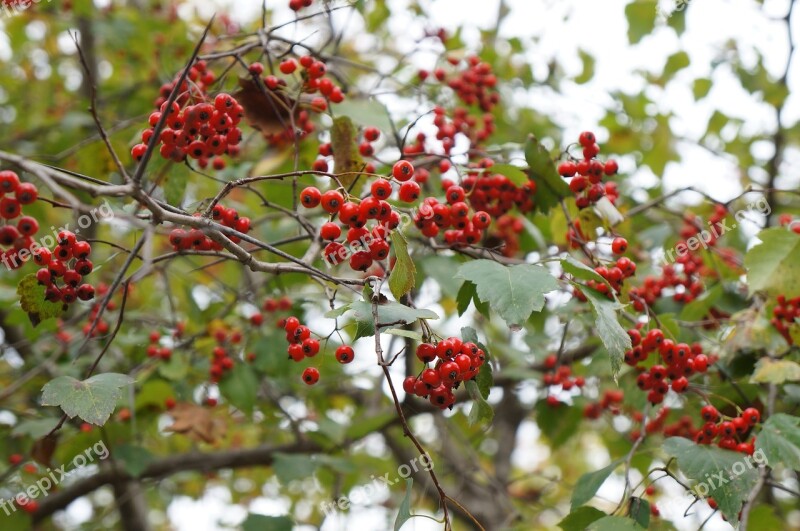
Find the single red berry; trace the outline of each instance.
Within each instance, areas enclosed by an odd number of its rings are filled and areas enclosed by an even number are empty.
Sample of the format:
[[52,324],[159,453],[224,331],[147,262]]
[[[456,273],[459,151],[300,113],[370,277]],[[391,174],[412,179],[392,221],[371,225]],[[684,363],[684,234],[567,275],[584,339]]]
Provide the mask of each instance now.
[[248,71],[252,74],[257,76],[262,74],[264,71],[264,67],[262,63],[258,62],[253,62],[255,63],[251,63],[248,67]]
[[324,240],[333,241],[338,239],[341,235],[341,230],[340,226],[336,223],[332,222],[325,222],[320,229],[320,237]]
[[316,384],[319,380],[320,375],[319,370],[313,367],[308,367],[303,371],[302,378],[304,382],[308,385],[312,385]]
[[0,195],[5,194],[14,193],[17,187],[20,183],[20,180],[18,176],[15,172],[8,170],[0,171]]
[[279,70],[284,74],[288,75],[293,73],[297,68],[297,62],[293,59],[289,58],[281,62],[279,66]]
[[[141,161],[145,154],[147,150],[147,144],[141,143],[134,146],[131,151],[132,158],[137,162]],[[152,135],[152,130],[146,130],[151,131],[150,135]]]
[[19,216],[21,212],[21,206],[20,202],[16,199],[12,197],[3,197],[0,201],[0,217],[10,220],[15,218]]
[[760,421],[760,414],[758,410],[752,407],[744,410],[742,414],[742,418],[746,421],[748,425],[752,426],[756,424]]
[[565,161],[560,163],[558,167],[558,171],[561,176],[566,177],[570,177],[574,176],[577,171],[577,166],[574,162],[570,161]]
[[627,239],[620,237],[616,237],[612,242],[612,252],[615,254],[622,254],[626,252],[628,246]]
[[579,143],[584,147],[593,145],[596,141],[596,138],[593,132],[587,131],[583,131],[579,136]]
[[18,220],[17,225],[17,231],[24,236],[32,236],[36,234],[39,229],[39,225],[36,219],[30,216],[23,216]]
[[31,183],[22,183],[17,186],[16,190],[15,195],[20,204],[25,205],[30,204],[37,200],[38,196],[38,191],[35,185]]
[[410,162],[405,160],[401,160],[394,164],[392,172],[393,177],[399,181],[402,182],[408,181],[414,174],[414,166]]
[[342,364],[347,364],[354,360],[354,351],[352,347],[345,345],[341,345],[343,346],[338,347],[335,353],[335,356],[338,362]]
[[399,191],[399,196],[400,200],[409,203],[413,202],[417,200],[421,192],[420,185],[413,181],[407,181],[402,184]]
[[701,408],[701,417],[707,422],[715,422],[719,420],[720,416],[718,410],[713,406],[709,404]]
[[392,188],[391,183],[387,180],[383,179],[379,179],[372,183],[371,188],[371,192],[372,196],[378,199],[386,199],[390,196],[392,192]]
[[379,129],[372,127],[367,127],[364,131],[364,138],[368,141],[373,142],[379,139],[380,133]]
[[417,346],[416,352],[416,356],[424,363],[429,363],[433,361],[436,357],[436,347],[429,343],[422,343]]
[[331,214],[337,213],[342,207],[344,203],[344,198],[340,192],[336,190],[330,190],[321,195],[321,204],[323,209],[327,212]]
[[616,174],[618,171],[618,163],[614,160],[607,160],[604,166],[604,173],[609,176]]

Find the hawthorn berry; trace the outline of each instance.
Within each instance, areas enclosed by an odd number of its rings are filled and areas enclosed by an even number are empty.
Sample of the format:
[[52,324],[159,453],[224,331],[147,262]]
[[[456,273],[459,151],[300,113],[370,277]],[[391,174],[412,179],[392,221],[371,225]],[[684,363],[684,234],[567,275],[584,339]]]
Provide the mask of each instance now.
[[406,181],[400,186],[399,195],[400,200],[409,203],[413,202],[417,200],[419,196],[421,191],[419,186],[416,182],[412,181]]
[[410,162],[405,160],[402,160],[395,163],[392,170],[392,174],[394,178],[401,182],[408,181],[413,176],[414,172],[414,166]]
[[628,246],[627,239],[620,237],[616,237],[612,242],[612,252],[615,254],[622,254],[626,252]]
[[330,214],[338,213],[344,204],[344,198],[340,192],[336,190],[330,190],[322,194],[320,201],[323,209]]
[[354,360],[354,352],[353,348],[347,345],[343,345],[338,347],[335,353],[335,356],[338,362],[342,364],[347,364]]
[[303,371],[302,376],[303,381],[308,385],[312,385],[316,384],[319,380],[320,374],[317,368],[312,367],[308,367]]

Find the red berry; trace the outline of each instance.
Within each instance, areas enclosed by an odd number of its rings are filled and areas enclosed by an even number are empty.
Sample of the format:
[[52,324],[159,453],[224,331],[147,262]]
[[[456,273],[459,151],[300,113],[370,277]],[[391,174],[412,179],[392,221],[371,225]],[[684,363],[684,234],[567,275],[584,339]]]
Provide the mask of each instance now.
[[[138,162],[142,160],[147,150],[147,144],[141,143],[134,146],[131,151],[131,155],[134,160]],[[152,135],[152,130],[146,130],[151,131],[150,135]]]
[[338,347],[335,353],[335,357],[339,363],[346,364],[350,363],[354,358],[354,351],[352,347],[345,345],[341,345],[343,346]]
[[414,172],[414,166],[410,162],[405,160],[401,160],[394,164],[392,172],[393,177],[399,181],[404,182],[409,180],[413,176]]
[[20,180],[18,176],[15,172],[8,170],[0,171],[0,195],[5,194],[14,193],[20,183]]
[[742,418],[746,421],[748,425],[752,426],[756,424],[760,421],[760,414],[758,410],[752,407],[744,410],[742,414]]
[[433,361],[436,357],[436,347],[429,343],[422,343],[417,346],[416,352],[416,356],[424,363],[428,363]]
[[297,64],[295,60],[290,58],[285,60],[281,62],[279,66],[279,70],[284,74],[288,75],[293,73],[297,68]]
[[309,208],[313,208],[317,207],[320,203],[322,194],[316,187],[307,187],[301,192],[300,196],[300,200],[304,207]]
[[323,240],[327,240],[332,241],[337,240],[341,235],[341,230],[340,226],[336,223],[332,222],[325,222],[320,229],[320,236]]
[[308,367],[303,371],[302,378],[304,382],[308,385],[312,385],[316,384],[319,380],[320,375],[319,370],[313,367]]
[[344,203],[344,198],[340,192],[336,190],[330,190],[321,195],[321,204],[323,209],[327,212],[331,214],[337,213],[342,207]]
[[577,167],[575,163],[570,161],[566,161],[559,164],[558,169],[559,174],[564,177],[570,177],[574,176],[577,171]]
[[618,165],[616,161],[612,160],[609,160],[605,163],[604,168],[604,173],[609,176],[612,175],[616,174],[618,170]]
[[701,417],[707,422],[716,422],[720,417],[719,413],[715,407],[709,404],[701,408]]
[[23,216],[18,220],[17,224],[17,228],[20,234],[24,236],[32,236],[37,233],[39,229],[39,225],[36,219],[30,216]]
[[412,181],[407,181],[402,184],[399,191],[399,196],[400,200],[409,203],[413,202],[417,200],[421,192],[420,187],[416,182]]
[[579,136],[579,143],[584,147],[590,146],[596,143],[596,138],[593,132],[587,131],[583,131]]
[[308,338],[303,341],[301,345],[304,353],[306,357],[312,357],[316,355],[319,351],[320,346],[318,340],[312,338]]
[[20,204],[25,205],[33,203],[38,197],[38,191],[35,185],[31,183],[22,183],[17,186],[16,190],[15,195]]
[[20,203],[17,199],[10,197],[3,197],[0,201],[0,217],[7,219],[13,219],[19,216],[21,212],[21,207]]
[[626,239],[621,237],[616,237],[612,242],[612,252],[615,254],[622,254],[627,251],[628,244]]
[[378,199],[387,199],[391,195],[392,191],[392,187],[390,182],[384,179],[379,179],[372,183],[371,188],[371,192],[372,196]]
[[257,76],[262,74],[264,72],[264,68],[263,64],[258,62],[253,62],[255,63],[250,64],[248,68],[248,71],[252,74]]
[[377,128],[373,127],[367,127],[364,131],[364,137],[367,141],[372,142],[376,141],[380,137],[380,132]]

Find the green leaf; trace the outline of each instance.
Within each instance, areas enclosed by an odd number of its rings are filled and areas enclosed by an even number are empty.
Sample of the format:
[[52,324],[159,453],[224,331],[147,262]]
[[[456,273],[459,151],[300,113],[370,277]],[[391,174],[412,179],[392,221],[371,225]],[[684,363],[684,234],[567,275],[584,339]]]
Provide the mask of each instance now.
[[286,486],[293,481],[307,478],[313,475],[318,467],[318,462],[306,455],[298,455],[275,452],[273,460],[272,467],[278,479],[282,485]]
[[708,315],[711,309],[724,293],[723,285],[719,284],[701,294],[701,296],[684,306],[680,316],[681,320],[690,321],[695,321],[700,320]]
[[418,341],[422,341],[423,338],[421,333],[416,331],[402,329],[392,328],[383,331],[382,333],[404,337]]
[[469,425],[473,425],[477,422],[482,421],[489,423],[492,421],[494,414],[492,407],[483,397],[479,388],[475,381],[470,380],[466,382],[466,388],[473,402],[468,418]]
[[774,296],[782,294],[788,299],[800,296],[800,270],[797,266],[800,261],[800,239],[797,234],[784,228],[771,228],[759,232],[758,237],[762,242],[749,250],[745,256],[744,263],[747,270],[747,279],[751,294],[762,291]]
[[258,514],[250,513],[242,524],[242,531],[292,531],[294,528],[294,523],[292,519],[286,516],[269,516]]
[[166,399],[175,395],[174,389],[166,382],[157,378],[151,378],[143,384],[141,388],[136,394],[134,405],[135,409],[138,410],[148,406],[152,406],[163,409]]
[[[388,328],[395,328],[400,325],[406,325],[421,319],[438,319],[439,317],[436,313],[430,310],[410,308],[399,303],[393,301],[377,305],[378,323],[381,327],[382,331]],[[357,329],[355,339],[371,336],[375,334],[372,310],[372,303],[357,301],[349,305],[349,309],[357,323]]]
[[26,312],[33,326],[37,326],[41,321],[60,316],[64,308],[61,303],[53,303],[45,300],[44,296],[45,292],[45,287],[39,284],[35,274],[28,274],[18,283],[17,292],[22,310]]
[[567,257],[561,260],[562,269],[567,273],[571,274],[575,278],[586,281],[591,280],[596,282],[607,283],[604,277],[603,277],[592,268],[576,259],[572,255],[567,255]]
[[186,188],[188,180],[187,177],[187,172],[181,171],[171,171],[166,178],[166,180],[163,186],[165,200],[168,204],[176,206],[182,206],[182,201],[185,196]]
[[665,440],[662,446],[665,452],[677,459],[679,469],[689,478],[699,482],[692,488],[698,495],[713,497],[722,512],[731,524],[735,526],[738,524],[738,514],[744,501],[755,486],[758,478],[757,469],[741,454],[712,446],[698,445],[687,439],[680,437],[672,437]]
[[[771,416],[763,425],[761,432],[757,435],[756,442],[757,452],[762,451],[768,463],[772,463],[773,469],[777,463],[781,463],[789,469],[800,470],[800,417],[793,416],[782,413],[778,413]],[[756,453],[753,455],[755,461]]]
[[527,320],[533,312],[541,311],[545,302],[544,294],[559,288],[555,278],[544,267],[525,264],[508,267],[491,260],[475,260],[464,264],[460,267],[457,275],[475,284],[477,294],[480,300],[489,304],[507,323],[510,328],[520,328]]
[[394,523],[394,531],[399,531],[406,521],[407,521],[413,516],[410,512],[410,507],[412,492],[413,478],[406,478],[406,493],[400,505],[398,513]]
[[11,433],[12,436],[21,436],[26,435],[34,439],[39,439],[50,433],[58,423],[58,419],[52,418],[45,418],[47,419],[25,420],[18,423],[13,429]]
[[78,417],[86,422],[97,425],[102,425],[107,421],[122,395],[122,388],[133,383],[133,379],[126,375],[115,373],[106,373],[93,376],[83,382],[68,376],[61,376],[47,383],[42,389],[42,395],[41,404],[45,406],[59,406],[71,418]]
[[800,381],[800,364],[789,360],[773,360],[765,357],[758,360],[756,364],[755,370],[750,380],[753,383],[768,383],[781,384],[788,381]]
[[579,84],[583,84],[589,81],[594,77],[595,69],[595,60],[593,56],[582,49],[578,49],[578,53],[583,65],[583,69],[580,75],[579,75],[573,80]]
[[544,146],[542,146],[534,135],[529,135],[525,148],[525,157],[530,169],[531,176],[536,183],[535,202],[537,210],[545,214],[552,208],[558,204],[559,200],[570,196],[571,192],[568,186],[559,174],[551,157]]
[[463,315],[468,308],[473,298],[477,296],[476,287],[472,282],[465,281],[459,290],[456,298],[457,304],[457,311],[459,316]]
[[521,186],[525,184],[529,181],[528,175],[520,167],[509,164],[496,164],[487,169],[492,173],[502,175],[506,177],[517,186]]
[[591,500],[605,481],[622,462],[622,458],[614,461],[607,466],[597,471],[584,474],[579,478],[571,498],[571,510],[574,510]]
[[624,307],[620,303],[608,300],[603,294],[587,287],[580,288],[590,303],[595,316],[595,325],[599,335],[610,356],[613,377],[615,381],[620,370],[625,351],[632,347],[630,338],[626,331],[618,322],[616,311]]
[[627,517],[615,516],[607,516],[591,523],[586,529],[588,531],[639,531],[645,529],[640,526],[633,520]]
[[644,528],[648,528],[651,515],[650,503],[642,498],[636,497],[631,497],[629,501],[629,517],[631,518]]
[[567,407],[563,406],[553,407],[547,404],[546,400],[541,400],[535,406],[536,416],[535,414],[536,422],[542,432],[549,441],[552,447],[560,447],[574,435],[577,431],[584,419],[581,409],[576,407]]
[[762,531],[766,529],[782,529],[784,526],[784,521],[775,514],[775,507],[766,504],[762,504],[753,508],[750,513],[750,517],[748,521],[747,531]]
[[645,36],[652,32],[654,28],[657,14],[657,2],[653,0],[634,0],[625,7],[625,13],[628,23],[628,39],[631,44],[636,44]]
[[694,80],[693,87],[693,94],[696,101],[701,99],[707,96],[711,89],[713,85],[712,81],[707,78],[699,78]]
[[140,446],[124,443],[113,448],[113,456],[115,460],[121,462],[125,471],[133,477],[138,477],[155,459],[154,455],[146,449]]
[[563,519],[557,524],[565,531],[585,531],[590,524],[608,515],[604,512],[593,507],[585,506],[572,511]]
[[219,382],[219,388],[221,393],[234,407],[246,413],[251,413],[257,397],[258,387],[258,380],[252,368],[247,363],[236,363],[232,369],[226,373],[225,377]]
[[408,242],[399,230],[391,232],[391,236],[392,247],[396,260],[389,279],[389,286],[392,294],[398,300],[412,290],[415,286],[416,270],[414,263],[408,253]]
[[668,79],[672,77],[675,73],[684,68],[688,67],[690,63],[690,59],[687,53],[683,51],[679,51],[669,56],[666,61],[664,69],[664,77]]

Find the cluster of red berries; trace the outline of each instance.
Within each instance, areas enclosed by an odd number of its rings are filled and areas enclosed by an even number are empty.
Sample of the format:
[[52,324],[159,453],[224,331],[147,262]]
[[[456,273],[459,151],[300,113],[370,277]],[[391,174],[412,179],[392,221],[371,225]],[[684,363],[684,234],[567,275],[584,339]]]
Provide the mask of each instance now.
[[[21,216],[16,225],[7,224],[0,227],[0,247],[8,247],[0,252],[0,258],[5,265],[13,270],[22,266],[35,246],[33,237],[39,230],[39,223],[32,216]],[[38,189],[31,183],[21,182],[19,177],[14,171],[0,171],[0,216],[6,223],[19,217],[22,213],[22,207],[35,202],[38,197]]]
[[168,361],[172,355],[172,349],[168,347],[159,345],[161,335],[158,331],[154,330],[149,333],[149,344],[146,350],[147,356],[151,358],[159,358]]
[[[463,188],[469,191],[469,203],[477,210],[482,210],[497,218],[509,213],[515,206],[520,213],[525,214],[533,210],[534,206],[534,195],[536,191],[536,182],[531,180],[518,187],[507,177],[503,175],[492,173],[490,168],[495,164],[491,159],[485,158],[476,163],[470,163],[470,169],[462,183]],[[448,185],[452,185],[449,181],[443,179],[443,188]]]
[[621,411],[621,405],[624,398],[623,390],[615,389],[604,391],[603,396],[599,402],[586,404],[583,411],[583,417],[591,419],[595,419],[599,418],[604,410],[608,410],[612,415],[619,415]]
[[[461,382],[473,379],[477,376],[486,359],[486,353],[474,343],[464,342],[456,337],[449,337],[437,343],[421,343],[416,350],[416,357],[425,364],[426,368],[417,376],[407,376],[403,382],[403,388],[406,393],[429,399],[430,403],[442,409],[452,408],[455,403],[455,398],[453,390],[457,388]],[[432,368],[426,365],[436,361]]]
[[296,12],[306,7],[310,7],[313,3],[313,0],[289,0],[288,6],[292,10]]
[[213,336],[217,344],[212,350],[212,358],[209,370],[210,382],[218,382],[227,371],[231,370],[234,366],[234,358],[229,354],[243,341],[243,334],[238,330],[228,330],[223,327],[219,327],[213,331]]
[[[262,306],[264,312],[271,313],[279,311],[289,311],[292,307],[291,299],[285,296],[278,299],[272,298],[267,298],[264,302]],[[264,313],[257,312],[252,314],[249,319],[251,324],[255,326],[261,326],[264,321]]]
[[69,305],[79,299],[85,301],[93,299],[95,295],[95,289],[91,284],[83,283],[83,279],[93,271],[93,265],[89,258],[91,251],[91,245],[85,241],[78,241],[76,235],[70,231],[60,231],[57,235],[55,248],[51,251],[45,247],[39,247],[33,250],[33,262],[42,267],[36,274],[37,281],[46,287],[45,294],[45,299],[51,302],[62,302]]
[[[346,241],[350,246],[350,251],[338,241],[342,234],[342,226],[333,221],[323,224],[320,230],[321,240],[329,242],[323,251],[325,260],[334,266],[348,258],[351,269],[358,271],[367,271],[375,261],[380,261],[388,257],[390,248],[389,234],[400,225],[400,216],[386,200],[393,194],[393,188],[391,180],[380,178],[373,182],[370,188],[370,196],[363,199],[358,203],[346,200],[339,190],[332,190],[322,193],[315,187],[307,187],[300,193],[300,202],[307,208],[315,208],[321,205],[326,212],[332,215],[338,215],[339,222],[348,229]],[[419,196],[419,185],[409,180],[414,172],[413,165],[407,161],[399,161],[394,166],[392,172],[393,178],[402,183],[399,189],[400,200],[411,202]],[[366,227],[370,220],[377,221],[371,228]]]
[[[89,335],[93,325],[95,330],[90,334],[94,337],[105,334],[109,331],[109,322],[102,318],[98,319],[99,312],[102,304],[98,301],[93,304],[86,321],[83,326],[82,332],[85,336]],[[108,293],[109,288],[107,284],[100,282],[96,288],[96,294],[100,300]],[[113,300],[109,300],[104,315],[117,309],[117,303]],[[128,289],[134,289],[130,284]],[[93,324],[97,321],[96,325]]]
[[578,140],[583,149],[583,160],[571,159],[558,164],[558,173],[564,177],[571,177],[569,184],[570,189],[575,195],[578,208],[583,209],[595,203],[606,195],[606,187],[602,184],[603,175],[610,176],[617,173],[618,167],[616,161],[610,159],[604,163],[596,159],[600,150],[597,144],[595,134],[589,131],[580,133]]
[[215,170],[225,169],[225,161],[221,155],[237,156],[239,152],[238,144],[242,141],[242,132],[237,126],[244,116],[244,109],[232,95],[221,93],[212,99],[206,92],[207,85],[213,81],[214,77],[203,61],[198,61],[189,71],[189,79],[183,83],[179,96],[171,106],[167,106],[167,98],[173,89],[177,81],[161,86],[161,96],[156,100],[157,111],[152,113],[149,118],[150,128],[142,131],[141,142],[133,147],[131,153],[134,160],[141,160],[154,133],[154,129],[164,113],[168,115],[166,124],[159,137],[160,146],[159,152],[163,158],[179,162],[185,160],[187,156],[198,161],[200,168],[206,168],[210,159]]
[[[320,345],[319,340],[311,337],[311,331],[307,326],[303,325],[297,317],[292,316],[278,321],[278,327],[283,328],[286,333],[286,339],[289,344],[287,351],[289,358],[296,362],[300,362],[304,359],[316,356],[320,350]],[[314,367],[307,367],[302,374],[302,380],[308,385],[313,385],[318,382],[320,375],[319,370]]]
[[[169,241],[175,251],[181,251],[193,249],[200,251],[218,251],[223,249],[221,244],[210,239],[206,235],[201,229],[194,229],[186,230],[179,228],[174,228],[169,235]],[[239,216],[237,209],[231,208],[227,208],[217,203],[212,210],[211,215],[213,220],[225,226],[246,234],[251,230],[251,221],[249,217]],[[227,236],[233,243],[240,243],[240,238],[235,236]]]
[[694,441],[699,444],[712,444],[716,439],[718,447],[750,455],[754,453],[755,439],[753,438],[746,442],[747,435],[754,426],[760,422],[760,413],[756,408],[750,407],[741,412],[740,416],[727,420],[723,420],[719,412],[714,406],[709,404],[701,408],[701,415],[705,423],[696,435]]
[[[622,289],[624,281],[634,275],[636,271],[636,265],[633,261],[626,257],[619,257],[612,267],[600,266],[595,267],[595,272],[601,276],[608,283],[596,281],[591,279],[586,282],[587,286],[607,295],[609,299],[613,299],[615,293],[620,293]],[[625,251],[621,247],[627,247],[627,243],[624,238],[616,238],[612,244],[615,255]],[[574,293],[577,299],[584,302],[587,300],[585,295],[579,289],[575,288]]]
[[[287,126],[283,131],[267,136],[267,142],[276,145],[282,145],[304,137],[316,130],[308,110],[319,113],[326,111],[330,103],[341,103],[345,98],[343,91],[330,77],[325,77],[327,70],[325,63],[308,54],[297,59],[291,58],[284,59],[278,66],[278,70],[283,74],[289,76],[299,71],[301,82],[297,91],[310,97],[310,101],[295,117],[293,125],[287,120]],[[277,100],[285,102],[291,106],[291,102],[286,95],[288,84],[286,80],[273,75],[268,75],[262,79],[267,90],[275,92]],[[310,96],[318,92],[319,96]]]
[[[677,393],[684,393],[688,388],[688,378],[697,373],[705,373],[710,365],[716,361],[716,357],[704,355],[701,344],[676,343],[670,339],[665,338],[662,330],[656,328],[649,330],[643,339],[640,330],[636,329],[627,330],[631,340],[632,348],[624,354],[625,363],[636,368],[640,373],[637,378],[637,386],[644,391],[648,391],[647,400],[655,405],[661,403],[670,388]],[[640,365],[647,360],[649,353],[657,352],[665,365],[657,364],[647,369]]]
[[[573,377],[570,365],[558,365],[558,359],[556,355],[550,354],[544,359],[544,366],[546,370],[543,376],[543,382],[545,386],[552,387],[559,386],[563,391],[568,391],[575,387],[581,389],[585,384],[585,379],[581,376]],[[560,401],[553,395],[548,394],[547,403],[552,406],[560,405]]]
[[460,247],[477,244],[483,238],[484,230],[488,228],[492,220],[491,216],[485,211],[473,211],[465,201],[466,195],[463,187],[453,184],[446,189],[445,194],[446,203],[440,203],[435,197],[429,197],[425,199],[413,218],[415,225],[425,237],[436,237],[441,229],[445,229],[444,236],[445,243],[451,246]]
[[784,338],[789,345],[793,345],[794,341],[790,333],[790,327],[796,325],[796,319],[800,319],[800,297],[787,300],[784,295],[777,296],[777,303],[773,310],[773,316],[770,322],[775,328]]

